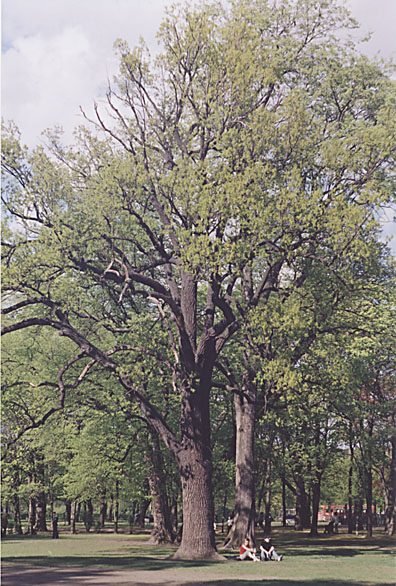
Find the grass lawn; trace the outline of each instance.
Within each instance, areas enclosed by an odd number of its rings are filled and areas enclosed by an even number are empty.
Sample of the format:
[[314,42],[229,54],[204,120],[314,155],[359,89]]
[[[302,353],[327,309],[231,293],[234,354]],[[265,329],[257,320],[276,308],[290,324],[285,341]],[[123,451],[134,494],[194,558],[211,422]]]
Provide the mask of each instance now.
[[[274,528],[273,540],[277,550],[285,556],[281,563],[271,562],[264,563],[242,562],[232,559],[236,552],[223,552],[227,559],[227,563],[192,562],[174,561],[166,559],[176,548],[172,546],[147,546],[148,533],[130,535],[125,533],[116,535],[112,533],[88,534],[82,532],[74,536],[61,532],[60,540],[52,540],[50,535],[28,536],[7,536],[2,543],[2,562],[11,565],[17,564],[19,569],[30,566],[52,568],[57,571],[74,568],[81,572],[93,569],[120,572],[128,576],[128,583],[132,585],[135,579],[139,584],[203,584],[223,586],[245,586],[264,581],[267,586],[293,586],[312,585],[323,586],[392,585],[396,584],[395,540],[378,533],[371,539],[343,533],[326,537],[311,538],[307,533],[297,533],[292,529]],[[24,583],[22,576],[20,584]]]

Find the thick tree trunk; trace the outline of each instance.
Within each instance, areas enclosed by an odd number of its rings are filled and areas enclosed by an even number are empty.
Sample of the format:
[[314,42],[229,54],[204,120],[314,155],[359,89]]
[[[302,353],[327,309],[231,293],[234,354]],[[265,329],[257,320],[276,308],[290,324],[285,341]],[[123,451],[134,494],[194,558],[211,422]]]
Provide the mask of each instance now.
[[201,451],[190,449],[184,456],[184,463],[181,468],[183,503],[183,529],[180,547],[172,557],[174,559],[221,559],[216,550],[214,531],[213,496],[211,463]]
[[220,560],[225,559],[216,552],[214,525],[214,509],[212,479],[212,456],[210,438],[209,398],[213,365],[213,360],[215,355],[214,342],[209,340],[205,354],[208,358],[208,362],[202,361],[200,379],[195,383],[197,387],[191,387],[188,382],[182,393],[181,428],[182,432],[181,443],[182,448],[177,456],[182,485],[183,519],[183,526],[180,547],[171,558],[176,559],[197,559]]
[[172,526],[166,490],[166,485],[164,473],[164,465],[158,436],[154,430],[151,430],[151,448],[148,455],[151,464],[148,477],[152,500],[151,501],[154,523],[149,543],[157,544],[169,542],[173,542],[175,537],[172,530]]
[[245,538],[249,538],[250,543],[255,543],[255,474],[254,451],[255,410],[256,404],[256,387],[253,373],[247,373],[244,377],[242,393],[235,394],[234,402],[236,418],[236,467],[235,490],[235,501],[233,523],[232,527],[225,540],[223,546],[232,548],[239,547]]

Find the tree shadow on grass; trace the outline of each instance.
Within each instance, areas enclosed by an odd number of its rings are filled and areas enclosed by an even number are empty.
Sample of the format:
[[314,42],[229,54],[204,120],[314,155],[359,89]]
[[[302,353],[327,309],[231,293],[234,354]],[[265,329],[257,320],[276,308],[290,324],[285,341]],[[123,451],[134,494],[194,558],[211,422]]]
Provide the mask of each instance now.
[[127,554],[120,556],[88,556],[84,557],[74,556],[18,556],[2,560],[15,564],[24,564],[38,567],[49,566],[56,568],[68,567],[74,567],[89,568],[93,567],[100,568],[107,568],[115,570],[155,571],[181,569],[203,568],[218,567],[219,562],[194,560],[190,561],[182,560],[171,560],[159,557],[153,558],[146,556],[130,556]]
[[368,548],[344,548],[338,547],[318,549],[292,548],[283,548],[280,550],[285,556],[302,557],[352,557],[368,553],[376,553],[393,555],[395,553],[390,550],[382,548],[378,546],[373,546]]
[[[197,581],[192,578],[174,574],[170,578],[162,573],[157,576],[158,580],[154,581],[150,578],[149,582],[140,577],[135,581],[132,567],[127,571],[117,571],[98,568],[40,568],[29,566],[24,567],[20,565],[14,567],[10,564],[2,568],[2,586],[38,586],[52,586],[61,583],[66,585],[70,584],[104,586],[112,585],[123,586],[144,586],[156,584],[160,586],[253,586],[257,581],[257,577],[250,580],[244,578],[207,579]],[[351,580],[344,581],[332,580],[322,580],[312,579],[296,580],[292,577],[288,579],[263,579],[264,586],[375,586],[389,586],[389,583],[372,583],[368,582],[362,583]]]

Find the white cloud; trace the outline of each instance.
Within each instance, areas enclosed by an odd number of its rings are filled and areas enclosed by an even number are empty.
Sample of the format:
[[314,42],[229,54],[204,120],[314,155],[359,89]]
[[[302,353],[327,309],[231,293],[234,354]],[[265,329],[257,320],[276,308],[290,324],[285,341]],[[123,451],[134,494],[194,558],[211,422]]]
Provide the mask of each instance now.
[[142,35],[152,47],[156,47],[155,36],[164,13],[165,0],[56,0],[3,0],[3,43],[5,47],[2,58],[2,116],[8,120],[14,120],[21,129],[23,140],[30,146],[37,144],[41,132],[46,128],[61,125],[66,129],[66,138],[70,138],[72,129],[83,122],[79,107],[91,112],[93,101],[103,94],[107,81],[117,71],[117,63],[113,48],[115,38],[125,38],[134,47]]
[[97,94],[100,82],[95,61],[93,46],[80,27],[66,28],[55,35],[45,37],[40,34],[34,36],[18,38],[3,58],[3,73],[8,80],[3,89],[3,114],[11,114],[7,117],[23,123],[22,130],[30,142],[46,127],[62,124],[69,129],[77,124],[79,104],[88,96],[93,96]]
[[379,55],[387,59],[390,58],[396,59],[396,0],[347,0],[346,4],[352,12],[352,14],[361,25],[361,29],[356,37],[360,38],[362,34],[372,33],[371,39],[367,42],[361,45],[361,49],[370,56]]

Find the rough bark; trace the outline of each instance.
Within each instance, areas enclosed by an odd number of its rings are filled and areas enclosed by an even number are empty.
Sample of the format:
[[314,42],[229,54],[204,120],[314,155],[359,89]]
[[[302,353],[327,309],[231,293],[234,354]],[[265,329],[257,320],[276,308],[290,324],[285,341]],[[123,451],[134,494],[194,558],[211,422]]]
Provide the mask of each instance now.
[[255,412],[256,404],[256,386],[254,382],[254,374],[250,372],[245,374],[241,393],[236,393],[234,400],[236,419],[236,455],[235,500],[233,525],[224,542],[223,547],[239,547],[245,538],[249,538],[250,543],[255,543],[255,474],[254,451]]
[[[184,388],[182,396],[182,414],[181,421],[182,439],[181,443],[182,449],[177,455],[182,485],[183,519],[183,528],[180,547],[171,558],[176,559],[198,559],[221,560],[225,559],[216,552],[214,528],[214,510],[212,480],[212,458],[210,440],[209,396],[213,364],[211,358],[207,363],[203,362],[202,374],[194,390],[188,385]],[[206,355],[210,357],[214,357],[214,349],[209,343]]]
[[152,531],[149,543],[156,544],[170,542],[174,541],[175,535],[172,530],[172,526],[165,481],[164,469],[164,465],[158,436],[154,430],[151,430],[151,444],[148,455],[150,463],[148,478],[152,500],[151,505],[154,522]]

